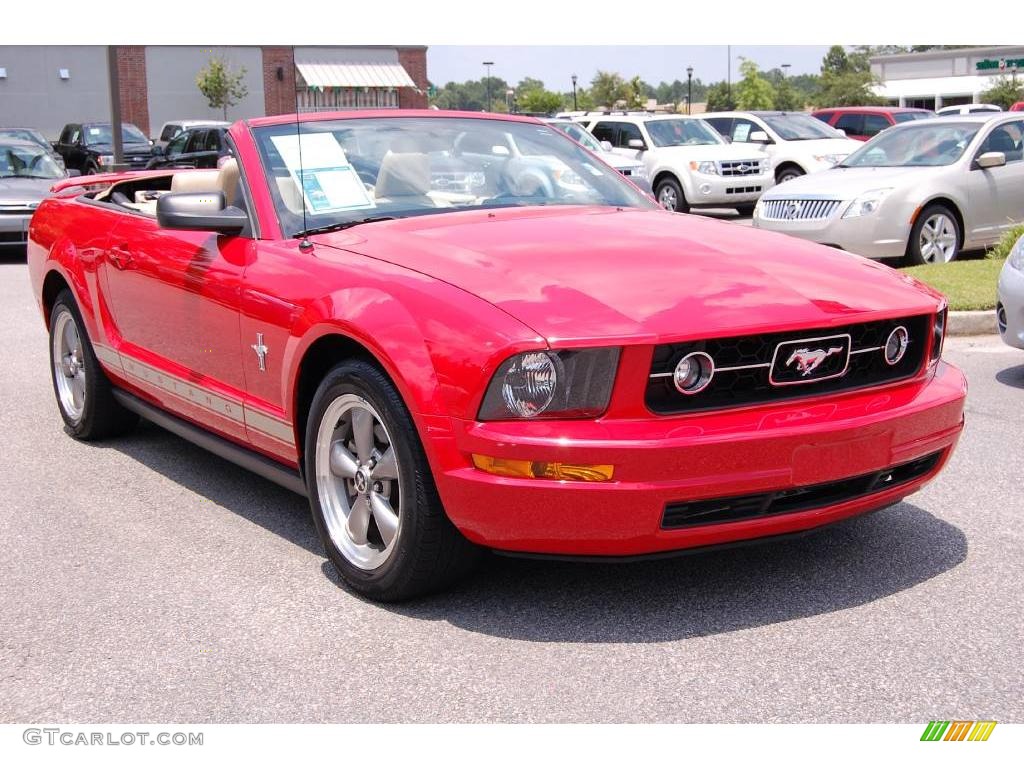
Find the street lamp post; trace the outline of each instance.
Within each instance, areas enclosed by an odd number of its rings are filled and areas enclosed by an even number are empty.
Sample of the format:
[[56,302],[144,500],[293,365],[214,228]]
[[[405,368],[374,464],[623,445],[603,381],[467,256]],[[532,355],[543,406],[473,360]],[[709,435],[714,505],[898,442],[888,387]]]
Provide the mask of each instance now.
[[484,61],[483,64],[486,68],[486,80],[485,84],[486,92],[486,107],[485,111],[490,112],[492,107],[491,96],[491,87],[490,68],[494,65],[494,61]]
[[514,109],[515,103],[514,96],[515,92],[513,88],[508,88],[506,91],[506,105],[508,113],[512,113],[516,110]]
[[693,67],[689,65],[686,70],[687,76],[687,114],[691,114],[692,96],[692,81]]
[[578,112],[577,99],[577,76],[575,73],[571,75],[572,86],[573,100],[573,110]]

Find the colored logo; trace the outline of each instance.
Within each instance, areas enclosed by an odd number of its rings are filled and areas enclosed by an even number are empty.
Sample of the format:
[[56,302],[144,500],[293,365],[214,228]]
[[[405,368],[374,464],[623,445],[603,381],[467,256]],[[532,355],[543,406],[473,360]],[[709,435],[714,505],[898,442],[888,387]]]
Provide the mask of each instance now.
[[920,741],[987,741],[997,724],[997,721],[930,721],[921,737]]

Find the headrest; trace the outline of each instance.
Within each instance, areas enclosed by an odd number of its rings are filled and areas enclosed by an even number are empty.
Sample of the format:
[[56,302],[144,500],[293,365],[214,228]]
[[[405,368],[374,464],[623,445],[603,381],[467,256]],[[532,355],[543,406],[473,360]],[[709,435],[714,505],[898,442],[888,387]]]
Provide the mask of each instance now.
[[239,167],[236,159],[232,157],[224,159],[218,171],[218,184],[219,188],[224,194],[226,206],[235,205],[237,200],[240,175]]
[[424,154],[416,153],[390,153],[383,158],[375,187],[375,197],[382,198],[417,196],[425,196],[430,190],[429,158]]
[[196,193],[221,191],[222,187],[219,182],[219,172],[214,170],[190,170],[177,172],[172,176],[171,192],[191,192]]

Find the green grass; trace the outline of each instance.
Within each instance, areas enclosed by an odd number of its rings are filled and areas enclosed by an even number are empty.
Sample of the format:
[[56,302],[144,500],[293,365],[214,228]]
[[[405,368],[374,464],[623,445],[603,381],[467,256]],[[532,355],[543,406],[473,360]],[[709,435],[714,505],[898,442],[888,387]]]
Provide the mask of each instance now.
[[999,274],[1012,246],[1024,232],[1024,224],[1008,232],[998,244],[990,249],[983,258],[963,259],[947,264],[934,264],[905,268],[904,271],[940,291],[948,297],[950,310],[985,310],[994,309],[996,300],[996,286]]
[[905,268],[904,271],[948,296],[950,310],[983,310],[994,309],[996,300],[996,287],[999,273],[1006,258],[977,258],[954,261],[948,264],[931,264]]

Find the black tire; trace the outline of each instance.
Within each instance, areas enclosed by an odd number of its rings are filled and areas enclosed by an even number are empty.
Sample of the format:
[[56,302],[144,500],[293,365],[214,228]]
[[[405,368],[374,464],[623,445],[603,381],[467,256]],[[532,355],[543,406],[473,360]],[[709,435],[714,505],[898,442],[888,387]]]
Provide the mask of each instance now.
[[800,167],[793,165],[787,165],[778,169],[776,173],[776,184],[780,184],[786,181],[805,175],[805,172]]
[[[946,263],[954,261],[958,258],[962,244],[962,234],[957,217],[949,207],[941,203],[936,203],[927,206],[920,212],[912,228],[907,248],[906,257],[907,263],[911,265],[921,265],[929,263]],[[922,245],[922,232],[930,222],[942,216],[954,238],[951,254],[947,258],[943,255],[936,257],[937,251],[926,253]]]
[[[52,308],[50,318],[50,367],[52,383],[57,404],[68,433],[79,440],[90,441],[122,434],[134,428],[138,422],[138,416],[122,407],[113,397],[112,386],[97,359],[74,298],[66,288],[57,297]],[[80,342],[80,359],[76,363],[76,375],[84,377],[84,395],[80,413],[72,413],[63,400],[58,382],[57,349],[56,338],[59,328],[63,328],[66,322],[73,323]],[[66,316],[70,317],[68,321],[61,320]]]
[[[307,421],[304,462],[313,519],[328,557],[344,581],[360,594],[372,600],[390,602],[407,599],[443,589],[469,572],[478,560],[481,550],[464,538],[447,517],[442,505],[418,434],[409,412],[395,388],[381,370],[369,362],[354,359],[342,362],[328,372],[314,396]],[[385,561],[374,567],[363,567],[349,559],[332,537],[322,502],[317,462],[319,433],[328,411],[336,401],[347,395],[355,395],[371,405],[391,439],[398,465],[399,523],[393,546]],[[333,430],[336,425],[332,424],[324,428]]]
[[662,207],[676,212],[687,213],[691,210],[682,188],[677,179],[671,176],[666,176],[658,180],[654,190],[655,198]]
[[748,217],[752,216],[756,206],[756,204],[744,204],[742,205],[737,205],[736,210],[739,215],[744,217]]

